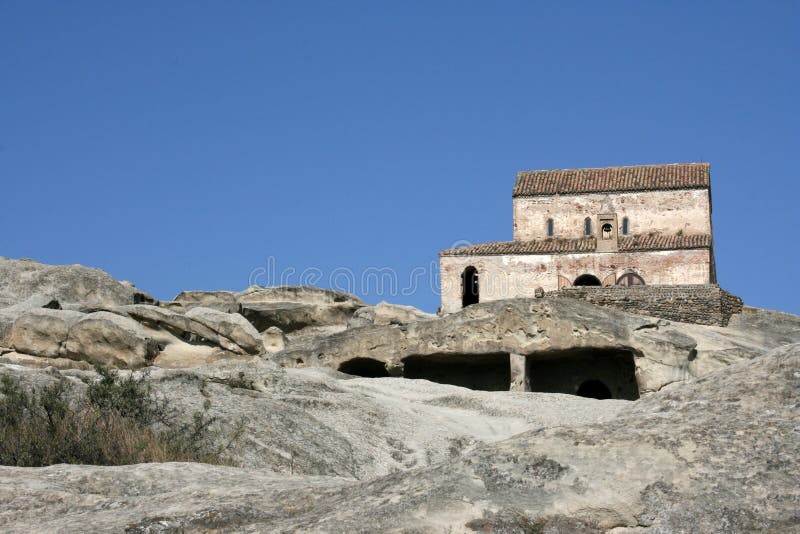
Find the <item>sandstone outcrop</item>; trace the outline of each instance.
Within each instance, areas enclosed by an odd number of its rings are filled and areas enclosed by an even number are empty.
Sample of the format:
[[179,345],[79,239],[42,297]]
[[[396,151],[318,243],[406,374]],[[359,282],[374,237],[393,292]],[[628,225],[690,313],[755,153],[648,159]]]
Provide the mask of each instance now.
[[395,305],[383,301],[374,306],[365,306],[355,311],[348,323],[348,327],[352,328],[356,327],[374,325],[403,325],[418,321],[436,319],[437,315],[424,312],[412,306]]
[[26,259],[12,259],[0,257],[0,308],[7,307],[22,302],[31,297],[44,295],[56,300],[62,304],[73,303],[105,305],[118,305],[156,302],[153,297],[129,284],[119,282],[100,269],[93,269],[78,265],[48,265]]
[[[150,464],[115,467],[65,465],[37,468],[0,467],[0,530],[24,533],[33,530],[151,532],[155,531],[388,532],[613,532],[617,534],[651,532],[792,532],[797,530],[800,464],[796,446],[797,391],[800,387],[800,345],[788,345],[635,402],[594,400],[565,395],[475,391],[417,380],[350,378],[326,369],[281,369],[256,357],[250,362],[222,362],[187,370],[154,370],[149,380],[185,412],[206,402],[224,425],[247,415],[245,436],[234,452],[241,468],[196,464]],[[0,372],[12,373],[32,387],[56,379],[55,373],[0,365]],[[91,372],[62,371],[79,388]]]
[[153,361],[159,351],[156,341],[148,337],[142,326],[132,319],[104,311],[84,315],[70,327],[64,348],[68,358],[109,366],[136,368]]
[[[683,324],[645,317],[599,307],[579,300],[559,298],[515,299],[477,304],[438,319],[417,321],[405,324],[363,326],[319,338],[314,343],[299,347],[291,347],[272,356],[272,360],[286,366],[323,366],[347,371],[350,360],[372,361],[384,366],[386,375],[406,376],[407,362],[428,358],[442,366],[450,359],[457,365],[463,365],[470,358],[502,354],[518,354],[530,362],[577,350],[595,350],[607,356],[627,351],[634,360],[639,393],[658,391],[665,386],[705,374],[732,362],[757,356],[778,345],[761,341],[753,344],[752,325],[754,321],[761,327],[769,328],[753,309],[734,324],[743,329]],[[786,314],[782,321],[775,321],[773,328],[781,330],[782,342],[800,342],[800,329],[785,325],[800,325],[797,317]]]
[[256,354],[263,350],[262,342],[258,331],[241,315],[237,313],[227,313],[204,307],[194,307],[186,313],[186,317],[197,322],[210,329],[220,336],[229,340],[249,353]]

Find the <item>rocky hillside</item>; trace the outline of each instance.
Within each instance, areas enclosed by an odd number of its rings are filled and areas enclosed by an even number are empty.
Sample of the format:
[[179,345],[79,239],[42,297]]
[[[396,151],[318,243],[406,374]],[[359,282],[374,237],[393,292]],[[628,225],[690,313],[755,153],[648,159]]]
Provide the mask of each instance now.
[[[350,295],[312,288],[253,288],[240,292],[187,291],[168,302],[159,302],[127,283],[117,282],[107,274],[78,266],[52,267],[25,260],[0,259],[0,370],[33,391],[57,380],[67,380],[78,392],[96,377],[92,363],[112,365],[138,375],[144,372],[156,393],[186,418],[202,408],[216,418],[220,439],[238,429],[241,434],[228,451],[237,466],[167,463],[111,467],[62,465],[39,468],[0,467],[0,530],[9,532],[64,531],[454,532],[795,532],[800,530],[800,470],[798,454],[800,394],[800,317],[746,307],[726,328],[673,323],[604,309],[579,301],[546,298],[481,304],[442,318],[387,303],[371,307]],[[595,358],[624,351],[634,359],[640,400],[598,400],[556,393],[481,391],[409,377],[412,362],[464,365],[488,355],[521,354],[533,365],[574,350]],[[378,377],[356,377],[336,371],[340,368]]]

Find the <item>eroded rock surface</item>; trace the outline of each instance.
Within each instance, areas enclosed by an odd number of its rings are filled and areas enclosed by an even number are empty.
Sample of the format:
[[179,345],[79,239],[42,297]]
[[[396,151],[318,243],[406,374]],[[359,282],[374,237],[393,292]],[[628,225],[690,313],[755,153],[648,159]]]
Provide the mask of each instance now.
[[[370,532],[796,532],[800,521],[797,505],[800,501],[797,415],[800,386],[800,345],[789,345],[636,401],[599,401],[555,394],[478,392],[421,381],[396,379],[351,379],[324,369],[282,370],[267,362],[222,362],[197,369],[154,372],[150,380],[185,411],[207,398],[216,414],[248,417],[245,443],[235,452],[243,468],[193,464],[150,464],[118,467],[54,466],[43,468],[0,467],[0,526],[4,531],[57,530],[66,532],[124,530],[131,532],[177,531]],[[53,379],[53,373],[5,366],[1,371],[16,373],[29,383]]]

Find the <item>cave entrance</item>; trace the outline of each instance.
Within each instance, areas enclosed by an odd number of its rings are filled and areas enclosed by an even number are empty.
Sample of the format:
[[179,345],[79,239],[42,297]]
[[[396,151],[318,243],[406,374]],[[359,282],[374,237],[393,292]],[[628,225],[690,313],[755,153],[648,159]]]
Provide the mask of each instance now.
[[359,357],[351,359],[341,363],[338,368],[339,371],[348,374],[363,377],[371,378],[388,377],[389,375],[384,363],[378,360],[370,358]]
[[577,389],[576,394],[578,396],[602,400],[612,398],[611,392],[607,386],[600,380],[591,379],[583,382]]
[[404,366],[403,377],[413,379],[424,379],[434,382],[459,386],[475,390],[494,391],[509,391],[511,377],[509,353],[491,353],[489,354],[438,354],[419,356],[410,356],[403,359]]
[[635,372],[634,353],[629,350],[590,348],[570,349],[531,354],[526,357],[526,371],[531,391],[570,394],[599,399],[616,399],[635,400],[640,397]]

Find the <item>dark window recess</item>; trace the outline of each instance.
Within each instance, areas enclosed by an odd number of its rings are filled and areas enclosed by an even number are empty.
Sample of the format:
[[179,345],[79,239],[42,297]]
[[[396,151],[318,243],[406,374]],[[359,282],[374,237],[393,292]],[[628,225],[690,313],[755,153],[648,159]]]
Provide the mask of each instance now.
[[624,235],[628,235],[629,231],[629,219],[626,217],[624,217],[622,223],[622,234]]
[[554,236],[554,223],[553,219],[548,219],[547,222],[547,233],[548,237],[550,237]]
[[584,232],[586,236],[588,236],[592,235],[592,223],[591,218],[587,217],[586,217],[584,221]]
[[462,274],[462,308],[479,302],[479,284],[477,270],[471,266],[466,268]]

